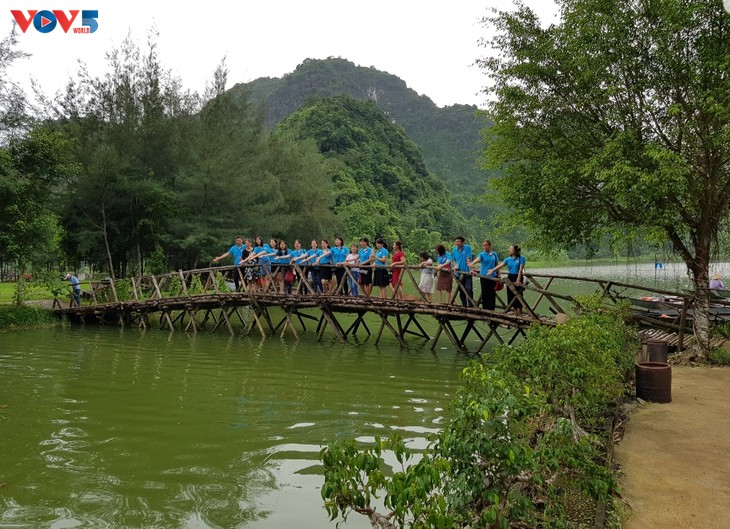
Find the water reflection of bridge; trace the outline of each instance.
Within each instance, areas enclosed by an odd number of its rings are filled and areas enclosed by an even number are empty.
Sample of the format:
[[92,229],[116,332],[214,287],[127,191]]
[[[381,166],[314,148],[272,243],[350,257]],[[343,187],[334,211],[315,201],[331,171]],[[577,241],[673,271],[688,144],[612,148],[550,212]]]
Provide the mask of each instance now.
[[[527,285],[520,289],[503,277],[505,288],[497,294],[497,310],[479,309],[481,298],[478,276],[474,277],[475,297],[471,297],[457,279],[449,303],[429,303],[417,289],[416,267],[405,267],[398,281],[409,299],[396,299],[393,291],[387,299],[347,296],[342,293],[345,281],[353,278],[348,268],[332,294],[317,294],[307,281],[298,280],[291,295],[277,293],[273,280],[268,290],[262,291],[256,283],[246,284],[246,267],[229,267],[208,268],[86,284],[88,302],[84,301],[81,306],[60,307],[55,311],[73,322],[115,324],[149,329],[154,327],[189,332],[225,329],[232,334],[257,332],[263,337],[291,333],[296,339],[313,327],[320,341],[327,332],[343,342],[354,336],[363,334],[377,344],[386,330],[404,347],[408,337],[429,341],[433,350],[444,334],[458,351],[481,352],[489,342],[511,343],[533,324],[557,325],[558,314],[571,314],[575,309],[574,293],[601,292],[609,305],[642,298],[673,299],[674,308],[655,311],[648,308],[635,308],[632,316],[637,323],[670,340],[681,350],[686,344],[685,333],[691,320],[691,295],[601,279],[526,273]],[[229,284],[233,274],[237,275],[242,288],[237,292],[230,291]],[[519,316],[510,310],[518,300],[523,306],[523,313]],[[467,296],[469,307],[456,303],[461,293]],[[297,277],[306,277],[306,270],[294,265]],[[509,305],[504,295],[509,289],[515,296]],[[373,338],[374,325],[380,325]],[[495,279],[487,278],[490,286]]]

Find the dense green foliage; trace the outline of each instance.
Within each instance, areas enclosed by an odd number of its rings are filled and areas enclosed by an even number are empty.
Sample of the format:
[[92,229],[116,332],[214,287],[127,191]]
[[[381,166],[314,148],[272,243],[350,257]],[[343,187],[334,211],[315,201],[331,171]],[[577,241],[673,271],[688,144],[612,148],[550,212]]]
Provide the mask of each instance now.
[[493,168],[504,167],[506,171],[498,186],[504,198],[550,246],[600,241],[607,233],[625,240],[641,235],[658,242],[669,241],[690,272],[697,294],[695,317],[696,338],[706,353],[709,347],[708,293],[709,267],[722,227],[727,225],[730,194],[730,20],[721,2],[648,0],[562,0],[560,22],[545,28],[531,10],[523,5],[513,12],[500,12],[486,22],[493,34],[490,56],[482,61],[483,68],[494,78],[493,101],[489,110],[494,122],[488,154]]
[[389,240],[402,239],[418,228],[433,232],[454,233],[463,229],[465,222],[460,213],[449,205],[449,195],[442,183],[428,172],[419,148],[407,137],[404,130],[394,123],[371,102],[357,100],[345,95],[319,100],[314,100],[284,120],[280,126],[280,131],[301,141],[308,139],[314,140],[320,152],[329,160],[338,162],[334,177],[335,204],[334,211],[343,222],[343,233],[347,239],[356,239],[363,235],[384,237]]
[[146,258],[154,256],[153,264],[189,268],[205,264],[239,233],[252,237],[258,233],[282,237],[330,235],[334,223],[332,210],[332,168],[311,141],[300,142],[265,131],[257,114],[243,97],[234,97],[225,91],[227,71],[223,63],[217,68],[204,95],[185,92],[179,81],[159,62],[154,36],[145,51],[129,40],[107,54],[108,71],[103,77],[93,77],[84,69],[67,85],[66,92],[46,107],[54,110],[44,124],[37,122],[27,132],[21,131],[0,152],[0,215],[9,228],[2,233],[0,258],[19,261],[42,251],[46,259],[61,251],[66,262],[81,263],[120,277],[143,272]]
[[[332,518],[345,517],[354,510],[387,527],[566,527],[575,516],[568,507],[577,495],[606,500],[615,485],[611,471],[602,464],[606,441],[596,429],[608,412],[608,404],[623,395],[638,340],[623,322],[622,313],[588,310],[596,303],[585,302],[584,314],[557,328],[537,327],[529,331],[527,339],[515,347],[500,346],[492,358],[472,362],[463,372],[463,384],[451,406],[452,418],[418,462],[400,439],[376,440],[375,445],[363,447],[350,440],[331,443],[320,454],[326,470],[322,496]],[[372,501],[383,494],[386,513],[378,513]],[[390,471],[383,460],[392,460],[393,454],[402,468]]]

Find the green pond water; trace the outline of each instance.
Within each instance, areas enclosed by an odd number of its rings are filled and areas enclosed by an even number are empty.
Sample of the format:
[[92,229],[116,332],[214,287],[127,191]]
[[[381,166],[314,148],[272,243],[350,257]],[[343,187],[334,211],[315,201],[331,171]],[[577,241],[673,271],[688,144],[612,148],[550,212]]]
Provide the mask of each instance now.
[[[319,343],[312,328],[300,341],[291,337],[262,339],[224,332],[191,334],[91,326],[62,329],[0,332],[0,528],[305,528],[334,528],[323,508],[319,490],[323,481],[318,454],[325,442],[345,437],[367,441],[378,435],[401,434],[415,450],[426,448],[428,435],[437,432],[448,421],[448,405],[459,386],[459,374],[470,358],[455,352],[445,337],[432,352],[425,340],[411,337],[408,348],[403,350],[387,332],[378,347],[362,334],[359,343],[340,344],[328,333]],[[538,270],[545,273],[612,278],[672,290],[690,284],[682,267],[670,266],[655,271],[653,264]],[[366,518],[353,514],[346,527],[369,528]],[[571,286],[566,282],[568,294],[594,291],[593,285]],[[369,320],[374,333],[378,322]]]
[[[370,439],[396,432],[416,450],[427,446],[427,435],[437,431],[447,418],[448,404],[458,386],[458,377],[468,358],[445,347],[432,352],[423,343],[402,351],[393,341],[343,345],[326,338],[320,343],[313,332],[298,342],[292,338],[262,340],[219,334],[126,330],[109,327],[77,327],[56,330],[0,332],[0,528],[130,528],[333,527],[323,508],[319,490],[323,481],[318,454],[324,442],[340,438]],[[347,527],[370,527],[365,518],[355,514]]]

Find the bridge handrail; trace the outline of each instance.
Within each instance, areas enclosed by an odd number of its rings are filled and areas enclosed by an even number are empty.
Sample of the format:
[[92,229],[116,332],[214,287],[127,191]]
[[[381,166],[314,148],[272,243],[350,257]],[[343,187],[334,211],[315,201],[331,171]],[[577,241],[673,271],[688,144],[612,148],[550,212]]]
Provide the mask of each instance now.
[[532,273],[527,271],[523,274],[529,278],[531,277],[561,279],[579,281],[598,283],[598,284],[605,283],[615,286],[650,292],[670,296],[686,298],[691,298],[694,296],[686,292],[679,293],[662,289],[607,279],[602,279],[556,274],[548,274]]

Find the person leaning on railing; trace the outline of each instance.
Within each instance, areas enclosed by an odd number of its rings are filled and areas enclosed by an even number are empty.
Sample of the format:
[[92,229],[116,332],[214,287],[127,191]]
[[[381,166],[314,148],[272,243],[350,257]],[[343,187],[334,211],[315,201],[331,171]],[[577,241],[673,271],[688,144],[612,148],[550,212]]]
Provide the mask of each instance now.
[[360,238],[360,248],[358,252],[359,258],[358,264],[360,269],[359,276],[360,284],[363,288],[364,295],[370,298],[372,290],[372,269],[371,265],[375,259],[375,255],[367,237]]
[[460,299],[463,306],[471,306],[473,297],[473,289],[471,273],[471,263],[473,256],[472,247],[465,243],[465,238],[462,236],[457,236],[454,241],[454,246],[452,250],[453,266],[456,278],[460,285],[459,292]]
[[473,269],[477,264],[481,264],[479,275],[480,275],[481,296],[482,308],[488,310],[495,310],[496,306],[496,291],[499,285],[498,281],[491,281],[488,277],[499,279],[499,271],[489,271],[496,269],[499,263],[499,257],[496,251],[492,251],[490,240],[484,240],[482,244],[483,249],[474,260],[471,264],[472,270],[472,274],[477,275],[477,271]]
[[407,265],[405,254],[403,251],[402,242],[397,240],[393,242],[393,253],[391,265],[392,274],[391,285],[395,293],[395,299],[403,299],[403,290],[400,278],[403,271],[403,267]]
[[72,272],[68,272],[64,279],[69,281],[72,288],[72,293],[75,306],[80,307],[81,305],[81,291],[80,282],[78,278]]
[[445,302],[449,302],[450,300],[453,283],[451,271],[451,267],[453,259],[451,254],[448,252],[443,244],[438,244],[435,249],[437,255],[436,260],[437,281],[436,290],[438,294],[439,303],[444,303],[443,296],[445,292]]
[[518,315],[522,314],[522,304],[515,294],[514,290],[520,292],[524,290],[523,281],[523,275],[525,263],[525,258],[521,255],[521,251],[519,245],[513,245],[509,247],[509,256],[499,265],[489,270],[488,275],[506,266],[508,270],[508,279],[514,285],[515,289],[509,288],[507,291],[508,305]]
[[[230,255],[233,257],[233,264],[237,267],[246,256],[242,255],[246,249],[243,244],[243,240],[241,236],[237,236],[235,239],[235,244],[229,248],[229,250],[219,256],[213,258],[211,262],[216,263]],[[234,280],[235,290],[238,291],[240,286],[238,272],[234,271]]]

